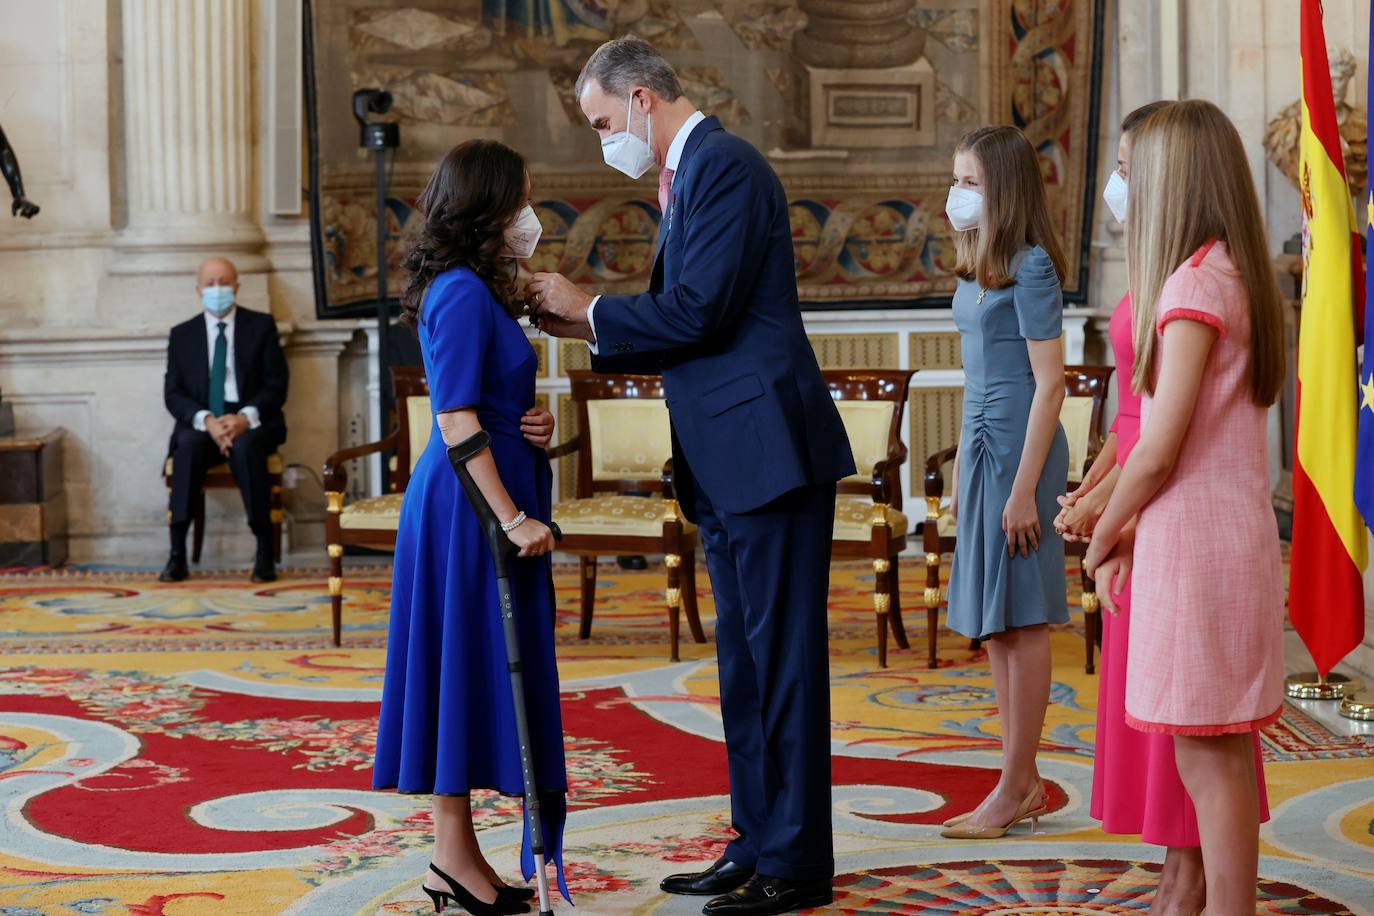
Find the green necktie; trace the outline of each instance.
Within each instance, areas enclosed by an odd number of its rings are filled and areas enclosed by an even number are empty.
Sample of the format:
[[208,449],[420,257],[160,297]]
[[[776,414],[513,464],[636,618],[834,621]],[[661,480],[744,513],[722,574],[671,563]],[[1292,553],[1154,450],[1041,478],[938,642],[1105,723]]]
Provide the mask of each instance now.
[[210,398],[209,409],[212,416],[217,417],[223,415],[225,408],[224,396],[227,358],[227,352],[226,323],[221,321],[217,323],[218,333],[215,343],[210,376]]

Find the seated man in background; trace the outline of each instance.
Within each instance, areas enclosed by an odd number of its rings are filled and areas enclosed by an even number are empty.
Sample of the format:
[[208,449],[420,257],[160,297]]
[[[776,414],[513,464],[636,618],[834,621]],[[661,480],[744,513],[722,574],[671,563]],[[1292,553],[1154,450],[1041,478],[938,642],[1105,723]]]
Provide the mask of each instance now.
[[165,405],[177,422],[169,446],[173,463],[169,509],[171,556],[159,579],[164,582],[183,581],[188,575],[186,540],[195,501],[200,495],[208,469],[227,461],[240,491],[257,544],[251,581],[264,582],[276,580],[267,459],[287,438],[282,410],[288,388],[288,369],[273,316],[236,306],[234,297],[239,287],[236,269],[228,259],[212,258],[200,265],[197,283],[203,313],[171,329],[164,389]]

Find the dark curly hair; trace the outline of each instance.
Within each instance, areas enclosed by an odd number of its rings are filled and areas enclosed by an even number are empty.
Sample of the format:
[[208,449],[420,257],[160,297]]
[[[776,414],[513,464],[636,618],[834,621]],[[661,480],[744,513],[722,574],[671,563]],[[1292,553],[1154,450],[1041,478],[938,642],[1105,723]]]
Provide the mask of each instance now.
[[400,311],[400,322],[414,329],[418,324],[425,291],[437,275],[456,266],[468,267],[483,281],[499,303],[515,318],[524,312],[525,303],[517,298],[514,262],[501,254],[505,244],[504,231],[525,203],[526,164],[521,154],[495,140],[475,139],[460,144],[448,152],[436,167],[416,205],[425,218],[422,230],[408,252],[403,265],[410,275]]

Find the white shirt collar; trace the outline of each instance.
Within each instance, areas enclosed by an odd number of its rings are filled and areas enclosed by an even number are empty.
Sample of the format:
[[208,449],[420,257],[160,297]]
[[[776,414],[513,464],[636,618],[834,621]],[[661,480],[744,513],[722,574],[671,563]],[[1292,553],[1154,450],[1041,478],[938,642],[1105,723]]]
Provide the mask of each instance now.
[[698,110],[688,117],[677,133],[670,146],[666,155],[664,167],[675,172],[678,168],[685,145],[694,128],[705,119],[705,115]]
[[221,317],[217,317],[205,310],[202,310],[202,314],[206,322],[207,328],[214,331],[219,322],[223,322],[230,326],[233,325],[237,309],[236,303],[225,315]]

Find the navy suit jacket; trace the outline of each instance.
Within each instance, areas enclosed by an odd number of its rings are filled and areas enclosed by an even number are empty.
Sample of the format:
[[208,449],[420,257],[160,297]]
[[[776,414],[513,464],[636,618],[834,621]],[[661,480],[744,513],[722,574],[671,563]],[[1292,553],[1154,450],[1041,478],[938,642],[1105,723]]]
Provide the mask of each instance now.
[[649,291],[635,296],[602,295],[594,309],[598,354],[592,362],[596,371],[662,374],[673,434],[674,473],[684,511],[693,518],[695,488],[699,486],[712,504],[733,514],[751,511],[798,487],[835,481],[854,473],[855,466],[843,424],[822,377],[801,319],[787,201],[781,183],[763,156],[747,142],[726,132],[716,117],[708,117],[694,128],[685,145],[662,224]]
[[[261,423],[259,434],[271,437],[276,446],[286,440],[286,428],[282,410],[286,399],[289,374],[275,320],[270,315],[236,306],[234,336],[234,369],[241,406],[252,406],[258,409]],[[177,430],[192,428],[195,413],[209,408],[210,357],[204,315],[199,313],[195,317],[174,327],[169,337],[167,369],[164,380],[164,402],[175,420]],[[174,431],[169,451],[176,445]]]

